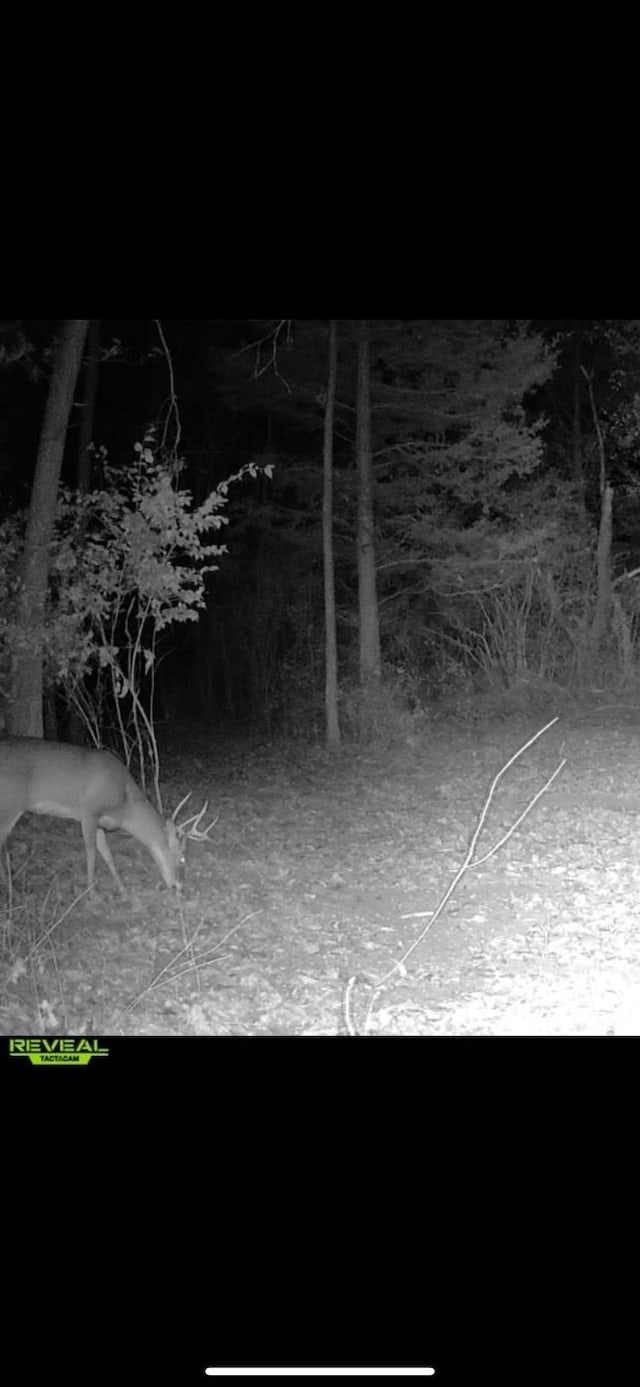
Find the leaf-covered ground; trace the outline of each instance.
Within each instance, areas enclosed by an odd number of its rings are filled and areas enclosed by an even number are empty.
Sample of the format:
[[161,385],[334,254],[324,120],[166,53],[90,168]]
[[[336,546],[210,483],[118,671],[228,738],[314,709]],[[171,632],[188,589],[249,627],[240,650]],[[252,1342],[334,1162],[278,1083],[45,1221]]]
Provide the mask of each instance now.
[[15,883],[13,898],[0,897],[3,940],[0,986],[0,1029],[4,1034],[331,1035],[343,1033],[456,1036],[640,1034],[640,720],[620,709],[578,721],[561,720],[518,760],[500,782],[474,856],[481,857],[502,837],[563,757],[568,761],[560,776],[506,843],[486,862],[465,872],[447,906],[400,969],[387,976],[418,938],[464,858],[491,783],[503,763],[547,720],[514,721],[472,730],[441,726],[392,750],[330,754],[280,746],[257,752],[199,745],[187,755],[165,757],[165,772],[178,797],[189,787],[219,815],[211,844],[191,845],[189,887],[180,903],[156,884],[155,866],[143,849],[122,834],[112,838],[113,852],[133,893],[131,904],[121,905],[101,864],[100,899],[90,907],[84,898],[61,918],[83,881],[84,851],[79,826],[31,816],[23,818],[10,839]]

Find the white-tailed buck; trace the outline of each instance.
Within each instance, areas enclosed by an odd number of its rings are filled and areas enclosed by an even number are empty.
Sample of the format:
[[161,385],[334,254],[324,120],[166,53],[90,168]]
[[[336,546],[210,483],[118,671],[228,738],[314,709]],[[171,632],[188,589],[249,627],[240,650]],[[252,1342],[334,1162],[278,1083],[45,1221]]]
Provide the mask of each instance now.
[[89,888],[94,888],[96,848],[106,863],[122,895],[128,895],[113,861],[104,830],[122,829],[146,847],[154,858],[168,888],[179,888],[183,877],[186,838],[205,840],[214,824],[202,831],[199,826],[207,807],[207,803],[199,813],[177,825],[176,817],[189,795],[180,802],[170,819],[164,820],[140,789],[122,762],[111,752],[29,738],[0,738],[0,854],[6,840],[23,813],[28,812],[75,820],[81,824],[85,845]]

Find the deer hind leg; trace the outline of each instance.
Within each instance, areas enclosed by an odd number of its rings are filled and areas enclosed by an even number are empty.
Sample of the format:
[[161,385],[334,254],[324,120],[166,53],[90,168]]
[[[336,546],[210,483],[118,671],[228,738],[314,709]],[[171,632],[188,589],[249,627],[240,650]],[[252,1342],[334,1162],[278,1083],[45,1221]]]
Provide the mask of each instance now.
[[6,842],[16,824],[24,812],[20,809],[14,813],[5,813],[0,820],[0,874],[5,883],[8,884],[8,875],[5,863],[5,857],[8,850],[5,847]]

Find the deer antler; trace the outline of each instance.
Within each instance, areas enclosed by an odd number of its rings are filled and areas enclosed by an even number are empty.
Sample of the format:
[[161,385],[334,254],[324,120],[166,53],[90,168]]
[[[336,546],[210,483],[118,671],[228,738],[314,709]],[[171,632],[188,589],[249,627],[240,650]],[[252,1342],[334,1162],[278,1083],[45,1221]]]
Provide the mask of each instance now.
[[209,840],[209,834],[211,830],[218,822],[219,814],[215,818],[204,830],[198,827],[208,808],[208,801],[205,802],[200,812],[186,819],[181,823],[177,824],[177,814],[182,807],[190,797],[192,792],[189,792],[180,802],[174,811],[172,818],[180,835],[185,836],[192,840],[200,841]]
[[171,817],[174,822],[176,821],[178,813],[183,806],[191,796],[192,792],[188,792],[179,803],[174,810]]

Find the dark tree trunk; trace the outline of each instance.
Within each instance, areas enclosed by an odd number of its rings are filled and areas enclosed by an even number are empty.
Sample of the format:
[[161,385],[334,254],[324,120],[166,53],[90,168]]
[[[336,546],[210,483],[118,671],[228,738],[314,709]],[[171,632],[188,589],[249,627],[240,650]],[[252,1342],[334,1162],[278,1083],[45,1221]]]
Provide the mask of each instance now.
[[368,323],[360,322],[358,335],[357,414],[356,449],[358,473],[358,555],[359,589],[360,677],[363,684],[380,678],[380,646],[375,563],[375,544],[371,439],[369,348]]
[[8,713],[8,728],[12,735],[43,736],[43,631],[45,618],[50,548],[54,526],[59,481],[70,414],[79,373],[89,320],[66,320],[63,324],[56,352],[38,450],[21,571],[21,590],[18,603],[19,646],[14,652],[11,701]]
[[337,367],[337,327],[334,319],[330,324],[327,384],[324,419],[323,458],[324,484],[323,489],[323,551],[324,573],[325,641],[325,691],[326,741],[331,748],[340,745],[340,731],[338,713],[337,647],[336,626],[334,557],[333,552],[333,436]]

